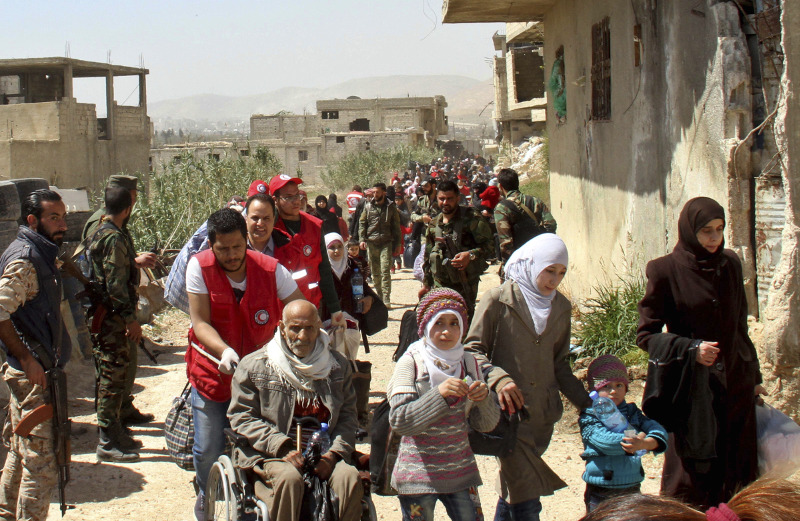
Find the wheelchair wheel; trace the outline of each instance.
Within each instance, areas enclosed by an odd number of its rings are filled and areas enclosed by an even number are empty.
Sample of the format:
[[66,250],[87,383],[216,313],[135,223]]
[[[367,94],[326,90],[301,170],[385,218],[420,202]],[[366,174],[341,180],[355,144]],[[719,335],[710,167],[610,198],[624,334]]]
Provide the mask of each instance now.
[[207,489],[205,495],[205,507],[206,521],[237,521],[238,507],[236,498],[232,491],[232,485],[236,483],[236,476],[234,468],[229,457],[223,455],[215,462],[210,471],[207,483]]

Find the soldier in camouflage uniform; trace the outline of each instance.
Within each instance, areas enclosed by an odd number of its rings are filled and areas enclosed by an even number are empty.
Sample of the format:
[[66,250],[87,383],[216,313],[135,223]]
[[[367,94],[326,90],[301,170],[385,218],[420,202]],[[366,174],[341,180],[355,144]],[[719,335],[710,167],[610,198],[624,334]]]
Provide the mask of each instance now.
[[[143,413],[134,406],[132,392],[138,366],[138,350],[133,350],[128,368],[128,373],[126,377],[126,394],[122,406],[120,416],[123,424],[140,424],[152,422],[155,417],[149,413]],[[107,184],[107,188],[123,188],[129,191],[132,201],[132,205],[136,204],[138,189],[136,176],[123,175],[111,175]],[[84,227],[82,236],[83,244],[87,243],[87,237],[91,238],[98,230],[106,213],[106,208],[100,208],[91,216]],[[146,252],[135,257],[135,267],[140,268],[154,268],[158,256],[151,252]],[[120,229],[132,244],[132,239],[127,224]]]
[[[451,181],[444,181],[438,185],[436,194],[438,206],[441,210],[440,214],[430,222],[426,231],[423,270],[424,274],[423,287],[420,291],[420,298],[433,287],[447,287],[459,292],[466,300],[471,318],[474,309],[480,277],[489,265],[487,261],[493,254],[494,243],[492,231],[486,221],[472,208],[458,205],[460,195],[457,185]],[[446,244],[445,236],[450,236],[455,244],[458,254],[452,255]],[[462,278],[460,273],[466,274],[466,282]]]
[[58,471],[54,449],[53,420],[48,419],[37,425],[24,437],[13,432],[23,418],[47,401],[45,366],[51,363],[63,368],[69,360],[71,348],[60,310],[62,286],[56,263],[56,257],[66,229],[66,208],[59,195],[49,190],[36,190],[23,201],[23,217],[26,225],[20,226],[17,238],[0,257],[0,345],[6,354],[6,361],[2,366],[2,375],[10,390],[10,400],[2,437],[8,451],[0,482],[0,519],[43,520],[47,518],[50,499],[58,481]]
[[519,181],[518,174],[512,169],[504,168],[498,173],[497,178],[501,195],[505,198],[495,207],[494,215],[499,241],[501,257],[504,264],[515,250],[532,238],[542,233],[555,233],[557,224],[547,205],[537,197],[522,194],[519,190]]
[[101,287],[106,298],[104,302],[94,310],[91,329],[94,337],[94,354],[97,379],[97,419],[100,432],[99,441],[96,451],[98,459],[105,461],[136,461],[139,456],[137,450],[140,444],[125,432],[121,419],[121,410],[128,393],[130,364],[135,363],[138,344],[141,338],[141,327],[136,319],[137,288],[139,281],[139,271],[135,264],[135,250],[129,235],[123,231],[132,210],[132,198],[127,188],[111,187],[105,190],[106,213],[99,228],[93,235],[87,248],[93,278]]

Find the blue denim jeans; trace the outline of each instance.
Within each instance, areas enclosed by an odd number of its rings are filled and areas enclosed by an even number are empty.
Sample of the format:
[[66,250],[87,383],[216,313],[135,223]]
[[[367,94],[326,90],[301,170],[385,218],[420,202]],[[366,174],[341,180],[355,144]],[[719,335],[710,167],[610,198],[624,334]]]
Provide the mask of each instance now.
[[227,411],[230,401],[216,402],[206,398],[192,386],[191,398],[194,432],[193,456],[197,485],[201,491],[205,491],[208,475],[213,464],[224,451],[226,442],[223,430],[230,426],[227,416]]
[[434,509],[437,500],[441,501],[445,508],[450,519],[454,521],[476,521],[475,505],[468,490],[447,494],[435,494],[399,495],[403,521],[434,521]]
[[498,499],[494,521],[539,521],[542,507],[539,497],[537,498],[519,503],[513,504],[508,503],[502,497]]
[[589,484],[587,484],[584,496],[587,514],[595,509],[602,502],[614,497],[632,494],[641,494],[640,484],[633,487],[621,489],[614,489],[601,487]]

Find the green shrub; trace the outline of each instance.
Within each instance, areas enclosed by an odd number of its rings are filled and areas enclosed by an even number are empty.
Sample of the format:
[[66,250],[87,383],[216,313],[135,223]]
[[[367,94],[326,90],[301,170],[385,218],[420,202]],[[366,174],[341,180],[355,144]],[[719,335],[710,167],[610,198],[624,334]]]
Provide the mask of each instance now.
[[354,185],[359,185],[365,189],[378,182],[386,182],[389,178],[392,171],[402,172],[407,169],[408,162],[412,160],[427,164],[444,155],[441,149],[432,149],[422,146],[399,146],[388,150],[363,152],[349,154],[339,161],[327,167],[321,176],[327,187],[339,190],[348,190]]
[[646,353],[636,346],[636,332],[639,320],[638,303],[644,296],[645,282],[642,277],[635,278],[619,278],[616,284],[610,282],[595,286],[594,290],[597,295],[585,302],[585,309],[579,313],[579,323],[577,335],[583,349],[578,356],[595,358],[604,354],[612,354],[618,356],[628,365],[637,365],[646,361]]
[[169,165],[162,173],[150,176],[148,196],[138,198],[131,221],[132,234],[138,251],[150,250],[156,243],[162,248],[180,249],[201,224],[215,211],[223,207],[233,195],[245,196],[251,182],[256,179],[268,180],[275,175],[282,173],[283,165],[268,149],[259,147],[256,151],[252,160],[236,159],[226,159],[219,161],[210,158],[203,160],[194,159],[188,152],[176,163]]
[[547,178],[533,178],[521,184],[520,185],[520,192],[524,194],[535,196],[545,202],[549,207],[550,203],[550,188],[549,177]]

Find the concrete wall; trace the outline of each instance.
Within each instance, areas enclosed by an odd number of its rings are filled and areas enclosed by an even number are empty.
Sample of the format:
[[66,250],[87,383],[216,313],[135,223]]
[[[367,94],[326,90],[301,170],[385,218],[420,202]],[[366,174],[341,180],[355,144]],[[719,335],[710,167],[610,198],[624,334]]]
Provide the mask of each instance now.
[[[371,132],[369,133],[352,133],[345,135],[337,135],[327,134],[323,136],[323,151],[326,162],[332,163],[342,159],[345,155],[370,151],[386,150],[401,145],[418,145],[424,138],[420,135],[403,132]],[[344,139],[341,143],[336,141],[340,141]]]
[[[677,216],[686,200],[701,195],[713,197],[728,209],[727,244],[739,249],[747,260],[750,244],[744,231],[749,225],[749,176],[747,151],[740,150],[741,171],[738,178],[730,160],[733,142],[748,132],[749,97],[735,94],[748,91],[749,60],[734,3],[699,6],[704,16],[695,15],[681,3],[636,0],[632,2],[563,0],[545,14],[545,69],[548,79],[558,47],[564,46],[567,119],[559,123],[550,104],[547,110],[547,126],[550,139],[551,205],[560,233],[570,249],[571,271],[567,282],[574,295],[586,298],[596,282],[627,272],[641,273],[646,261],[671,251],[677,237]],[[611,48],[611,116],[609,121],[591,120],[592,25],[606,17],[610,18]],[[643,52],[638,68],[635,64],[634,28],[637,24],[641,26]]]
[[113,116],[114,125],[111,131],[111,140],[98,135],[98,122],[94,105],[78,103],[72,97],[56,102],[30,103],[0,106],[0,124],[0,179],[35,177],[47,178],[51,184],[67,188],[100,187],[109,175],[121,172],[147,172],[150,135],[150,123],[144,108],[114,105]]
[[[422,128],[431,134],[434,138],[447,133],[447,127],[444,122],[444,110],[446,103],[443,96],[433,97],[338,100],[321,100],[317,102],[317,108],[318,120],[323,133],[334,133],[349,132],[351,123],[357,119],[366,119],[370,121],[369,132],[413,128]],[[338,111],[338,119],[323,119],[323,112]]]
[[297,142],[304,138],[313,137],[318,133],[319,126],[316,115],[253,115],[250,120],[251,126],[251,139],[256,140],[260,140],[279,139],[288,142]]

